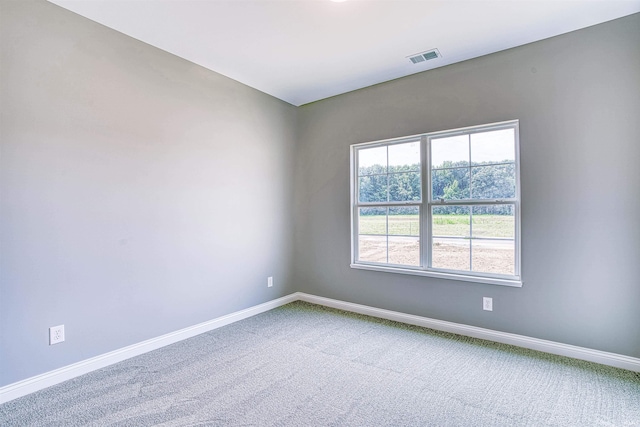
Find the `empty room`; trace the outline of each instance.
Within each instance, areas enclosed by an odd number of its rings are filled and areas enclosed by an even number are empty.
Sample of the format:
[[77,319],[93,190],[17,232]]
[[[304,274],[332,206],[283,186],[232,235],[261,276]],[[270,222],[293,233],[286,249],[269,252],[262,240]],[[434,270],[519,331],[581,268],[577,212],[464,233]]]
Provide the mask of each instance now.
[[0,0],[0,426],[640,426],[640,0],[341,0]]

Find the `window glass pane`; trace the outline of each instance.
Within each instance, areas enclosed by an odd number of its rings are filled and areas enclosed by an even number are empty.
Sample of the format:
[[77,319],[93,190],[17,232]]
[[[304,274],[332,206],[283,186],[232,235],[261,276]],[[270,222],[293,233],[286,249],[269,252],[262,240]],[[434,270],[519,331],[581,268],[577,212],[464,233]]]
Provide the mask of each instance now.
[[360,208],[358,218],[359,229],[358,244],[358,254],[357,259],[361,261],[387,263],[387,208],[375,207],[370,208]]
[[515,236],[515,217],[513,205],[488,205],[484,206],[474,206],[472,209],[472,237],[509,238],[513,239]]
[[469,271],[470,269],[470,243],[468,239],[433,238],[432,255],[432,268]]
[[432,196],[433,200],[437,200],[441,199],[448,200],[452,200],[469,199],[469,168],[457,168],[455,169],[436,170],[432,171]]
[[360,208],[358,222],[359,225],[358,234],[363,235],[387,235],[387,208],[375,207],[370,208]]
[[364,176],[359,178],[359,186],[358,190],[360,202],[386,202],[388,197],[388,175],[372,175],[370,176]]
[[515,128],[484,132],[471,134],[471,158],[472,164],[513,162],[515,159]]
[[389,189],[389,201],[421,201],[421,180],[420,173],[416,171],[417,172],[400,173],[396,173],[388,175]]
[[419,219],[419,207],[415,206],[416,207],[389,207],[388,228],[388,234],[400,236],[420,236]]
[[431,162],[432,168],[452,167],[469,165],[469,135],[460,135],[458,136],[430,139],[431,153]]
[[435,237],[464,237],[468,238],[470,235],[470,208],[466,206],[440,206],[432,208],[432,235]]
[[393,236],[389,236],[388,241],[388,262],[392,264],[398,264],[414,266],[420,266],[420,246],[418,237]]
[[479,272],[510,275],[515,275],[515,244],[513,240],[478,240],[474,239],[472,242],[472,259],[473,271]]
[[432,208],[432,232],[433,236],[432,253],[432,267],[453,270],[470,270],[470,243],[468,239],[470,235],[470,208],[466,206],[440,206]]
[[482,166],[471,168],[472,181],[471,196],[474,199],[494,199],[515,198],[515,164],[508,164],[506,165]]
[[409,171],[419,171],[420,167],[420,145],[418,140],[410,143],[397,144],[388,146],[389,173]]
[[363,236],[359,236],[358,243],[359,247],[359,251],[357,259],[360,261],[383,263],[387,263],[387,236],[375,236],[365,235]]
[[362,149],[357,150],[358,156],[358,175],[360,176],[374,174],[383,174],[387,173],[387,147],[385,146]]

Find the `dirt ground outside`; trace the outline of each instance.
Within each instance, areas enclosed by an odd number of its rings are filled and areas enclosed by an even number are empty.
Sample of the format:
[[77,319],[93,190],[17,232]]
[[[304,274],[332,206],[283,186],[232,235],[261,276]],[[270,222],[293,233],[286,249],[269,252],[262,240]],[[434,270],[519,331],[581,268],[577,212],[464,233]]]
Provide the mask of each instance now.
[[[440,239],[435,239],[432,254],[432,267],[437,268],[470,271],[470,252],[472,252],[473,271],[500,274],[514,274],[515,269],[514,260],[514,247],[512,241],[486,241],[482,242],[474,241],[472,251],[468,240]],[[359,243],[359,260],[364,261],[416,266],[420,266],[420,247],[418,238],[389,236],[387,261],[387,241],[386,236],[360,236]]]

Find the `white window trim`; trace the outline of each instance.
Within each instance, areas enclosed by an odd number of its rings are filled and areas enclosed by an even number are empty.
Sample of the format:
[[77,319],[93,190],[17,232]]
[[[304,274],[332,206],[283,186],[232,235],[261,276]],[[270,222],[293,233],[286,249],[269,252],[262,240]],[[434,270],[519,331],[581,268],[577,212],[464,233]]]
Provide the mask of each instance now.
[[[515,287],[523,286],[521,274],[521,219],[519,120],[511,120],[502,122],[409,136],[356,144],[351,145],[350,153],[351,241],[351,268],[359,269],[413,275]],[[516,197],[512,199],[494,200],[490,203],[513,204],[515,224],[514,238],[515,252],[515,274],[512,276],[484,273],[436,269],[429,269],[432,243],[431,224],[431,207],[444,204],[431,201],[430,169],[430,140],[435,137],[449,136],[503,129],[514,128],[515,132]],[[361,261],[356,260],[358,249],[358,230],[357,221],[359,208],[369,204],[358,202],[358,176],[357,149],[416,141],[420,140],[422,193],[422,200],[418,202],[401,202],[371,203],[377,206],[383,205],[392,206],[419,206],[421,254],[421,266],[394,265]],[[474,202],[453,201],[445,204],[457,205],[464,204],[474,205]]]

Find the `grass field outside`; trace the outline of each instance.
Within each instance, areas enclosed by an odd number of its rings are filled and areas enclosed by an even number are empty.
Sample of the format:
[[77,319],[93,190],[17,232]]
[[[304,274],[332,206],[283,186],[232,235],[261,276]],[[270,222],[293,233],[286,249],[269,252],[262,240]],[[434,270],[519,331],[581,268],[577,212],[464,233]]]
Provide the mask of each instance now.
[[388,222],[389,230],[387,234],[387,215],[368,215],[366,216],[360,216],[360,227],[359,234],[387,235],[385,234],[394,235],[419,236],[420,232],[419,219],[418,215],[388,215],[389,220]]
[[[448,236],[471,237],[471,221],[473,226],[473,237],[514,238],[515,223],[513,216],[506,215],[454,215],[432,215],[433,236]],[[419,215],[364,215],[360,215],[359,220],[359,234],[378,235],[394,235],[419,236],[420,232]],[[388,233],[387,230],[387,217],[388,219]]]

